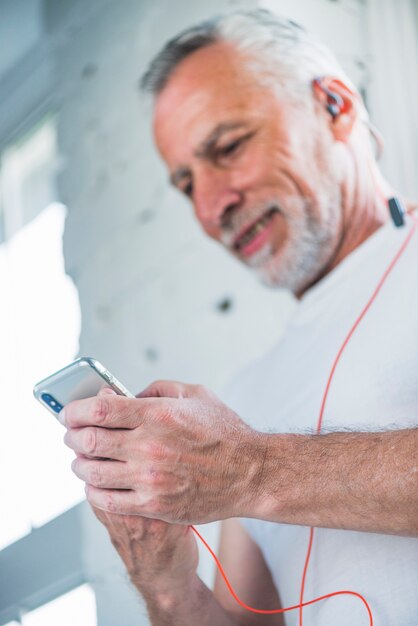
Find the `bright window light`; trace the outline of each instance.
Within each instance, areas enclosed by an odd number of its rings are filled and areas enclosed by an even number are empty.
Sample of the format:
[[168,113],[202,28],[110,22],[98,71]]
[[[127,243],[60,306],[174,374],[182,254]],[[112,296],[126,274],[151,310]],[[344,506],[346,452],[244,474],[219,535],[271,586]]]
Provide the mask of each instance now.
[[49,206],[0,248],[0,347],[0,498],[3,512],[0,527],[0,548],[8,544],[69,508],[84,498],[84,486],[71,472],[70,465],[73,455],[63,444],[64,428],[33,398],[32,389],[35,382],[70,362],[77,354],[80,325],[80,312],[77,292],[70,278],[65,275],[62,247],[62,239],[66,210],[63,205],[55,203]]
[[3,219],[4,237],[8,240],[12,236],[56,199],[55,182],[55,172],[58,161],[56,154],[56,130],[54,120],[50,119],[44,121],[20,141],[8,148],[1,156],[0,186],[1,196],[1,202],[4,212]]
[[49,603],[25,615],[22,620],[22,626],[63,626],[97,626],[97,618],[95,598],[94,592],[87,584],[77,588]]

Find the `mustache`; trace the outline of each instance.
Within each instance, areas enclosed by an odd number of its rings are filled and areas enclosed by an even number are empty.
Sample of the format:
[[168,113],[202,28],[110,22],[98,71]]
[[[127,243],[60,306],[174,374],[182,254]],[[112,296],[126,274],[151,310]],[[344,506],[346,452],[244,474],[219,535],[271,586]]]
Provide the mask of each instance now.
[[270,212],[283,212],[277,202],[271,201],[252,207],[245,208],[241,207],[235,208],[227,213],[222,220],[220,237],[222,244],[232,249],[237,238],[241,236],[263,217]]

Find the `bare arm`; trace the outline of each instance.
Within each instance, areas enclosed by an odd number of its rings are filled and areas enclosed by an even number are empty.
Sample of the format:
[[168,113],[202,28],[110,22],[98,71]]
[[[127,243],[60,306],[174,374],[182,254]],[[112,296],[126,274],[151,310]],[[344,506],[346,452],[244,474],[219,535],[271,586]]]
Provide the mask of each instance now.
[[[269,610],[281,608],[279,595],[261,551],[237,519],[229,519],[222,522],[221,535],[219,553],[219,559],[238,597],[252,607]],[[269,626],[284,626],[283,614],[267,616],[249,612],[238,605],[227,588],[223,579],[217,569],[214,588],[214,595],[229,614],[235,618],[240,626],[264,626],[267,618]]]
[[[175,593],[153,594],[146,599],[148,610],[153,626],[214,626],[264,626],[267,616],[252,613],[240,607],[229,592],[217,569],[214,592],[207,588],[196,575],[185,593]],[[260,550],[247,533],[237,519],[230,519],[222,522],[219,558],[238,596],[251,606],[264,609],[280,609],[280,600],[269,570]],[[282,614],[269,616],[269,625],[274,626],[284,626]]]
[[152,626],[197,626],[215,626],[244,626],[244,622],[239,622],[224,609],[215,598],[213,592],[196,576],[188,587],[184,589],[182,593],[158,595],[154,593],[148,597],[144,596]]
[[[253,430],[204,387],[161,381],[147,389],[144,397],[131,399],[107,393],[98,397],[69,403],[62,417],[67,426],[66,443],[80,455],[73,464],[73,470],[87,485],[87,496],[90,503],[99,509],[163,520],[168,523],[186,525],[239,517],[250,517],[277,522],[410,536],[418,536],[418,428],[378,432],[341,432],[317,435],[269,434]],[[102,458],[124,461],[111,464]]]
[[215,598],[213,592],[207,588],[197,575],[198,554],[196,538],[191,529],[186,526],[173,525],[157,520],[106,512],[93,507],[94,513],[107,529],[113,544],[124,563],[133,584],[144,599],[153,626],[197,626],[244,626],[227,612]]
[[418,536],[418,428],[393,431],[365,433],[335,433],[320,435],[264,435],[264,454],[260,469],[259,498],[254,517],[278,522],[411,536]]

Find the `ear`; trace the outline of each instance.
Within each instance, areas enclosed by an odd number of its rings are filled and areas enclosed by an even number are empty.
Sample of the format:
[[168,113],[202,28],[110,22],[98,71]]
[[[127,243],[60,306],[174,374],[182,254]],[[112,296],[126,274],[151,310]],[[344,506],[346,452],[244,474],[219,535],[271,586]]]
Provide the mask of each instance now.
[[314,97],[320,102],[329,118],[329,125],[336,141],[347,142],[349,139],[359,114],[358,104],[359,96],[340,80],[330,77],[321,77],[313,81],[313,87]]

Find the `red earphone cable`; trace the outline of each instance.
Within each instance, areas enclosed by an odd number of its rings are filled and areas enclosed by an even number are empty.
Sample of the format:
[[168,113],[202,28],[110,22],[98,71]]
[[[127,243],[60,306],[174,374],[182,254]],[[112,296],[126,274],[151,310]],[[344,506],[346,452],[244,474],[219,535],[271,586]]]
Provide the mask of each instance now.
[[[331,384],[339,361],[348,343],[359,325],[372,305],[389,275],[406,249],[417,227],[418,223],[416,218],[412,215],[413,225],[406,238],[386,269],[379,281],[374,291],[358,317],[351,328],[340,348],[335,359],[327,382],[322,401],[316,430],[316,434],[320,434],[327,399]],[[314,528],[310,528],[310,533],[306,558],[302,577],[300,598],[299,621],[299,626],[303,626],[302,616],[304,592],[307,572],[311,554],[314,536]]]
[[[285,608],[269,610],[257,609],[248,605],[239,598],[230,583],[218,558],[209,545],[193,525],[190,527],[210,553],[214,560],[231,594],[238,604],[248,611],[259,614],[271,615],[274,614],[282,613],[300,608],[302,605],[299,604]],[[370,621],[370,626],[373,626],[373,621],[370,608],[366,600],[359,593],[347,590],[342,590],[327,594],[304,603],[303,606],[307,606],[313,604],[330,597],[346,594],[358,597],[364,604],[369,615]]]
[[[356,592],[348,590],[340,590],[303,602],[306,578],[312,549],[314,534],[314,528],[310,528],[310,533],[308,547],[303,572],[301,584],[300,599],[299,604],[280,609],[268,610],[258,609],[248,605],[240,599],[234,590],[219,560],[213,550],[194,526],[189,526],[210,553],[231,594],[239,605],[250,612],[268,615],[282,613],[293,610],[299,609],[299,626],[302,626],[302,611],[304,607],[335,596],[342,595],[350,595],[358,597],[364,604],[369,617],[369,626],[373,626],[373,616],[369,605],[364,597],[360,594]],[[339,361],[350,339],[372,305],[386,280],[390,274],[407,247],[417,228],[418,224],[418,219],[412,214],[413,225],[396,254],[388,266],[378,283],[374,291],[350,330],[340,348],[335,359],[328,378],[321,404],[320,412],[316,429],[316,433],[320,434],[327,399],[333,377]]]

